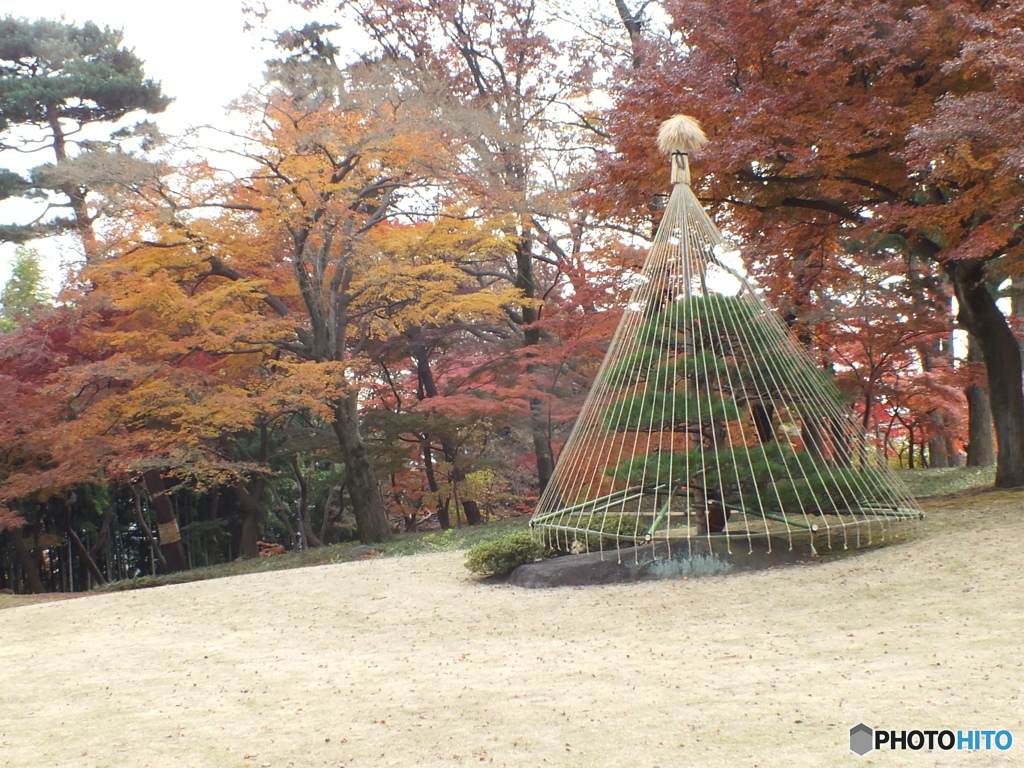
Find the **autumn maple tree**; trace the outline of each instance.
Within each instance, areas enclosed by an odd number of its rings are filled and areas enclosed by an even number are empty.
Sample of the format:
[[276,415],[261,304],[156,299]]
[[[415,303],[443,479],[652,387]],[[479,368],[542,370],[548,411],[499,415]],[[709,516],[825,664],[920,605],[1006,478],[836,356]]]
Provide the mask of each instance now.
[[[986,363],[998,444],[997,486],[1024,486],[1024,398],[1016,339],[989,286],[1020,270],[1020,156],[1016,147],[1022,119],[1019,72],[1024,64],[1019,8],[1008,2],[951,2],[940,7],[912,2],[850,4],[820,0],[784,4],[677,0],[664,4],[671,15],[675,46],[663,45],[644,69],[624,81],[610,124],[621,153],[609,162],[605,211],[613,212],[616,197],[638,207],[659,178],[658,158],[651,150],[651,126],[676,112],[698,115],[714,142],[700,157],[696,183],[702,196],[717,205],[729,230],[744,238],[748,258],[791,289],[783,290],[796,314],[815,309],[806,299],[823,265],[850,248],[881,259],[927,260],[940,266],[957,296],[959,325],[973,333]],[[631,190],[625,180],[642,180]]]
[[591,107],[587,100],[593,86],[593,58],[584,47],[582,34],[556,40],[551,31],[557,8],[532,0],[462,0],[458,2],[371,0],[338,3],[316,0],[302,6],[335,9],[340,24],[357,24],[373,42],[373,54],[402,64],[417,82],[443,89],[450,114],[462,123],[466,140],[451,182],[459,188],[463,203],[501,226],[513,248],[502,254],[465,254],[461,269],[484,285],[517,288],[524,300],[505,308],[507,328],[517,338],[520,380],[530,380],[529,422],[539,483],[542,488],[552,473],[555,459],[551,409],[556,400],[546,383],[555,373],[545,365],[543,322],[550,301],[564,288],[563,258],[580,242],[579,229],[585,218],[569,203],[593,142],[602,140],[590,119]]
[[[466,450],[491,417],[509,417],[519,404],[509,399],[500,400],[479,374],[479,369],[493,364],[502,342],[511,335],[503,321],[505,307],[521,300],[516,289],[493,290],[468,277],[459,265],[467,253],[497,257],[515,247],[494,222],[467,217],[454,208],[429,221],[380,228],[372,240],[389,261],[419,275],[415,284],[392,280],[378,287],[381,297],[390,296],[389,309],[376,320],[368,353],[378,370],[376,425],[388,435],[387,441],[406,448],[398,451],[420,467],[425,486],[418,493],[419,498],[431,498],[442,528],[451,527],[450,506],[454,504],[457,516],[460,506],[467,522],[475,525],[483,520],[477,500],[463,490],[468,476],[475,468],[478,452]],[[404,472],[398,467],[390,472],[393,486]]]
[[[213,221],[181,219],[145,248],[162,256],[157,267],[177,284],[190,269],[198,302],[222,294],[230,295],[243,315],[234,319],[232,338],[201,346],[208,355],[257,356],[275,363],[261,362],[265,379],[287,381],[300,370],[320,379],[303,382],[320,393],[346,470],[344,482],[363,542],[376,542],[391,535],[371,454],[361,433],[361,395],[370,371],[366,353],[376,338],[407,322],[410,314],[435,323],[467,309],[465,297],[455,297],[462,273],[431,259],[431,251],[406,259],[395,259],[396,252],[410,252],[394,243],[409,231],[390,222],[405,200],[415,207],[415,190],[429,191],[445,171],[452,140],[443,132],[435,102],[408,93],[387,68],[360,65],[345,72],[308,69],[310,77],[326,79],[291,83],[293,94],[278,88],[266,103],[252,107],[261,121],[247,154],[259,169],[242,183],[230,186],[208,203],[223,212]],[[503,300],[488,293],[487,305],[499,306]]]

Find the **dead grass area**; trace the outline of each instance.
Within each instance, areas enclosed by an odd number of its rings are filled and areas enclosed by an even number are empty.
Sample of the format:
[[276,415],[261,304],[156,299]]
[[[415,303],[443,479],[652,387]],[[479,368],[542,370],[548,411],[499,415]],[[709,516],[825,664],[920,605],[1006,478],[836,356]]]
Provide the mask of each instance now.
[[0,610],[17,607],[25,606],[40,602],[47,602],[57,600],[61,600],[84,596],[89,593],[48,593],[36,595],[16,595],[4,593],[0,593]]
[[[36,604],[0,612],[0,666],[5,671],[0,706],[0,766],[15,768],[221,768],[308,766],[551,766],[566,768],[717,766],[1006,766],[1024,764],[1024,603],[1023,597],[1024,492],[1003,491],[930,499],[924,534],[908,542],[813,564],[712,577],[600,587],[531,591],[476,581],[462,566],[463,552],[450,552],[336,564]],[[860,721],[886,728],[1009,729],[1016,739],[1009,752],[883,752],[859,758],[847,751],[847,728]]]

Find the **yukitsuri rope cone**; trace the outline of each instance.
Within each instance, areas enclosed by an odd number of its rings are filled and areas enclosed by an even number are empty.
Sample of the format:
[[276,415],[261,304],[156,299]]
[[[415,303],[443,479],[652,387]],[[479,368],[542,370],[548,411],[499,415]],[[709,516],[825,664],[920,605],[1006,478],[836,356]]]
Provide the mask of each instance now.
[[883,541],[923,514],[861,430],[837,388],[745,276],[744,267],[691,191],[688,155],[708,141],[696,120],[678,115],[661,125],[658,149],[671,157],[673,190],[639,279],[596,379],[531,522],[535,535],[565,552],[604,551],[619,553],[645,542],[663,542],[654,548],[668,557],[715,553],[793,551],[796,542],[806,550],[860,548]]

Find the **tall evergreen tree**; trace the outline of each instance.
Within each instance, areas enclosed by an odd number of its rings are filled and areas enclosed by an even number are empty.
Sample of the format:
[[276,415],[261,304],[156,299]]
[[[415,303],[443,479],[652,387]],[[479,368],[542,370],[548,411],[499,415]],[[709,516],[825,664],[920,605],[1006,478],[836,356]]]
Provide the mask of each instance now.
[[9,331],[15,327],[17,318],[27,316],[36,308],[47,303],[47,296],[43,284],[44,278],[38,252],[33,249],[19,247],[16,252],[11,276],[0,293],[0,330]]
[[0,227],[0,240],[21,242],[62,229],[73,229],[81,240],[87,260],[95,257],[98,250],[93,227],[95,216],[88,205],[89,185],[80,174],[61,173],[61,166],[83,152],[104,152],[103,142],[86,141],[85,127],[98,123],[114,124],[137,109],[152,113],[162,112],[171,101],[162,94],[160,84],[146,78],[140,58],[122,45],[122,32],[88,22],[80,26],[47,19],[29,20],[7,16],[0,21],[0,149],[36,150],[50,148],[57,166],[34,168],[27,178],[9,170],[0,169],[0,199],[14,196],[44,198],[56,197],[53,205],[70,208],[73,217],[52,221]]

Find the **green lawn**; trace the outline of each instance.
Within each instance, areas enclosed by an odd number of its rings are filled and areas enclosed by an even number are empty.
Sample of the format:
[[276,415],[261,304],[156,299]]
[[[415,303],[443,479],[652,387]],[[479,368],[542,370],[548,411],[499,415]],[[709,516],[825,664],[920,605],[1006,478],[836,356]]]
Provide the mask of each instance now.
[[906,484],[912,495],[918,498],[941,496],[992,486],[995,476],[995,467],[954,467],[956,468],[901,470],[896,472],[900,479]]

